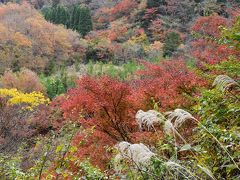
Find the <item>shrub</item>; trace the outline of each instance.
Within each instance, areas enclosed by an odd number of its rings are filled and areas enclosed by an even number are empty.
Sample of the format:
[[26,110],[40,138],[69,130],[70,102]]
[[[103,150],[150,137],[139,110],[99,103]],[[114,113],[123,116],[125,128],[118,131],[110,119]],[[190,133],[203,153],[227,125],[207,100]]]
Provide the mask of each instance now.
[[[33,93],[25,94],[14,89],[0,89],[0,138],[1,142],[0,151],[15,151],[18,147],[19,144],[29,137],[33,136],[34,133],[36,133],[36,129],[33,128],[29,119],[33,113],[33,109],[36,111],[39,106],[42,105],[47,104],[48,102],[41,93]],[[43,122],[42,126],[45,127]]]
[[25,106],[25,108],[32,110],[34,108],[42,104],[48,104],[49,100],[45,98],[43,94],[41,93],[34,92],[30,93],[23,93],[14,89],[0,89],[0,97],[6,98],[9,100],[7,101],[9,105],[21,105],[21,104]]
[[113,78],[117,78],[120,80],[125,80],[130,79],[131,75],[132,77],[136,71],[141,68],[141,65],[138,65],[138,63],[134,61],[131,61],[126,63],[122,65],[113,65],[112,63],[104,64],[102,62],[98,62],[94,64],[93,63],[91,60],[87,65],[87,71],[88,75],[95,76],[107,75]]
[[[239,57],[239,52],[237,49],[237,41],[233,41],[230,39],[234,37],[234,29],[238,29],[238,24],[236,20],[236,24],[229,28],[228,26],[232,23],[231,19],[227,19],[216,15],[210,15],[212,16],[198,18],[191,28],[194,32],[196,39],[192,43],[192,49],[191,53],[197,60],[198,64],[202,66],[206,64],[216,64],[226,60],[231,56]],[[232,32],[233,37],[230,36]]]
[[75,86],[75,78],[67,75],[66,72],[63,72],[59,75],[54,75],[47,77],[42,76],[41,79],[42,82],[46,90],[46,92],[49,98],[52,99],[59,95],[63,94],[63,93],[67,92],[67,90]]
[[156,102],[161,109],[169,109],[175,108],[181,106],[190,106],[193,102],[191,101],[192,97],[197,92],[197,88],[202,86],[206,83],[202,80],[193,72],[187,68],[183,61],[179,60],[167,60],[169,61],[164,61],[159,64],[154,64],[146,62],[142,64],[146,67],[136,73],[142,78],[134,83],[136,87],[134,87],[135,91],[136,102],[140,105],[145,104],[145,108],[148,107],[148,109],[153,107],[152,98]]
[[[204,164],[210,168],[216,178],[223,178],[227,179],[232,178],[237,178],[240,170],[237,163],[239,156],[236,151],[239,147],[238,140],[239,142],[239,137],[237,136],[238,130],[235,128],[239,126],[239,120],[240,105],[239,100],[239,95],[232,95],[228,91],[225,95],[220,91],[216,89],[211,90],[207,90],[203,91],[202,96],[199,100],[199,103],[196,107],[201,120],[197,129],[196,138],[196,145],[202,150],[198,154],[199,158]],[[201,138],[204,137],[204,140]],[[211,154],[211,156],[207,155]]]
[[37,74],[30,70],[22,68],[19,72],[14,73],[10,70],[6,70],[5,72],[0,78],[1,87],[4,88],[9,88],[7,89],[15,88],[23,92],[29,93],[34,91],[39,92],[45,92],[45,90],[38,77]]
[[131,93],[130,87],[126,84],[118,81],[105,76],[100,78],[84,77],[78,82],[78,86],[68,92],[68,96],[66,100],[62,103],[62,107],[65,117],[78,121],[82,119],[82,124],[88,127],[94,126],[98,123],[97,129],[106,133],[106,136],[109,136],[115,140],[125,140],[129,139],[128,130],[133,125],[128,121],[130,121],[129,116],[127,112],[131,110],[128,100],[128,98]]

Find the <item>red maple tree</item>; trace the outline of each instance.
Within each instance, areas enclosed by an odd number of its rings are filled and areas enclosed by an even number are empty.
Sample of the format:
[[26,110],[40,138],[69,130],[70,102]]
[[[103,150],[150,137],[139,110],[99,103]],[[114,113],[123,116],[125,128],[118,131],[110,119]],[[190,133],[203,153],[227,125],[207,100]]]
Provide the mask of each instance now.
[[80,121],[83,127],[87,128],[95,126],[97,130],[100,130],[113,139],[118,141],[123,140],[130,140],[128,134],[131,130],[133,128],[132,119],[129,115],[129,113],[132,109],[131,104],[128,100],[128,98],[131,94],[131,88],[126,84],[110,78],[105,76],[100,78],[84,77],[78,82],[78,87],[69,91],[67,100],[62,103],[62,109],[64,113],[65,118],[70,118],[73,120]]
[[[86,137],[83,132],[76,135],[73,142],[76,145],[84,140],[84,142],[78,149],[77,156],[80,158],[91,157],[92,163],[101,167],[105,166],[110,156],[106,151],[106,146],[111,146],[120,141],[126,141],[131,142],[130,133],[136,130],[136,123],[133,116],[134,110],[129,99],[132,92],[130,86],[117,80],[105,76],[97,78],[89,77],[84,77],[78,81],[78,86],[67,93],[67,97],[65,101],[62,101],[61,107],[65,118],[68,119],[79,122],[85,130],[93,129],[93,132]],[[99,159],[97,154],[101,153],[102,157]]]
[[141,77],[141,79],[136,82],[136,91],[135,96],[137,104],[144,104],[148,109],[153,107],[151,99],[153,99],[157,102],[159,107],[164,110],[189,105],[190,101],[185,96],[193,96],[197,88],[205,83],[197,77],[193,72],[188,69],[182,60],[167,60],[169,61],[164,61],[159,64],[155,64],[144,62],[145,69],[138,72]]

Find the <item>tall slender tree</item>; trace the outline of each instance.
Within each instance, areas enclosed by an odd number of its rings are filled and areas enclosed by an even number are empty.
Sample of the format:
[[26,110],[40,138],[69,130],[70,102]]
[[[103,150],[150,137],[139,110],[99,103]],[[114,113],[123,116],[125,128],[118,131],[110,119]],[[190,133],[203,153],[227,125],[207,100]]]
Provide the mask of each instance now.
[[78,29],[79,33],[80,33],[84,36],[89,32],[92,30],[93,26],[91,18],[90,11],[88,8],[84,7],[82,7],[81,9],[80,7],[79,20]]
[[75,5],[72,9],[68,8],[68,9],[60,5],[56,5],[58,6],[53,6],[49,8],[44,8],[42,12],[43,12],[45,19],[46,19],[51,22],[57,24],[62,24],[66,26],[68,28],[75,30],[81,34],[81,35],[85,36],[88,32],[92,30],[93,26],[90,9],[86,7],[82,7],[78,5]]

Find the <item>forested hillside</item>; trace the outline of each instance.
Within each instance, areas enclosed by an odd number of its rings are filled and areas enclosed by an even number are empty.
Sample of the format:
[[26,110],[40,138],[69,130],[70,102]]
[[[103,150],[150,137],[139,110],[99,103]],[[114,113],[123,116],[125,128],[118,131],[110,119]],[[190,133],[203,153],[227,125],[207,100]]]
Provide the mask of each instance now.
[[203,179],[236,180],[240,178],[240,29],[240,1],[234,0],[64,0],[0,0],[0,179],[40,179],[100,179],[180,179]]

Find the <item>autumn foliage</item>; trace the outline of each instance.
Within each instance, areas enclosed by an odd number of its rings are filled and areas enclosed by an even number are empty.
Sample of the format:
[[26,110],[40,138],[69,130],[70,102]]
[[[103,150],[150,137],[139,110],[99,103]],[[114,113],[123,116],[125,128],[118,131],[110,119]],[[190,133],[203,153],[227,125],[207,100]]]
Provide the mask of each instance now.
[[225,60],[231,55],[234,55],[239,56],[239,52],[237,51],[233,48],[224,44],[220,44],[215,40],[220,37],[221,32],[221,28],[231,25],[232,21],[231,19],[227,19],[218,15],[214,14],[213,15],[206,17],[199,17],[195,22],[191,28],[191,30],[195,33],[197,33],[197,38],[192,43],[192,50],[191,52],[193,56],[197,59],[199,65],[200,64],[201,65],[205,63],[210,64],[215,64]]
[[121,17],[125,15],[129,15],[132,11],[133,9],[137,7],[137,1],[135,0],[123,0],[121,1],[115,6],[111,9],[112,18],[115,19]]
[[64,113],[65,118],[69,118],[73,120],[81,122],[84,128],[89,128],[95,126],[97,130],[104,132],[108,136],[115,140],[129,140],[128,132],[130,132],[132,128],[133,122],[131,122],[131,118],[128,113],[131,113],[131,105],[128,100],[128,99],[131,94],[131,88],[126,84],[110,78],[108,77],[103,77],[96,79],[89,77],[83,77],[78,83],[78,87],[69,91],[66,101],[64,101],[62,105],[62,109]]
[[222,26],[226,27],[225,26],[229,25],[229,20],[216,14],[212,14],[214,15],[204,17],[200,17],[196,20],[194,24],[191,28],[192,31],[199,33],[206,36],[219,37],[220,35],[220,27]]
[[9,88],[7,89],[15,88],[23,92],[29,93],[34,91],[39,92],[45,92],[45,90],[38,77],[37,74],[30,70],[26,69],[21,69],[20,72],[13,73],[11,70],[6,70],[2,76],[0,78],[0,84],[2,88]]
[[[48,123],[45,120],[44,123],[35,123],[34,120],[30,121],[30,117],[36,112],[40,106],[45,106],[49,101],[40,93],[34,93],[36,92],[28,93],[23,93],[14,89],[0,89],[0,141],[1,143],[0,148],[0,152],[9,151],[15,151],[19,144],[26,138],[34,136],[36,134],[38,134],[40,129],[44,129]],[[37,127],[33,124],[38,124],[38,129]]]
[[[14,66],[25,67],[38,72],[42,72],[47,65],[48,61],[55,58],[59,59],[59,65],[63,60],[65,61],[69,59],[72,55],[76,54],[79,49],[82,49],[80,44],[75,40],[79,38],[79,36],[77,33],[70,30],[66,30],[63,26],[57,26],[47,22],[39,12],[31,7],[28,3],[24,3],[21,5],[8,3],[10,4],[2,5],[0,7],[0,39],[1,43],[0,60],[1,67],[0,69],[0,73],[4,72],[6,68],[14,68]],[[8,29],[11,27],[11,30]]]
[[[131,81],[127,83],[116,80],[105,76],[97,78],[84,77],[78,81],[78,86],[67,93],[66,99],[62,101],[61,107],[64,114],[65,119],[68,120],[79,122],[84,129],[92,130],[91,134],[88,134],[86,140],[84,133],[77,134],[73,143],[78,144],[83,141],[83,145],[79,147],[78,153],[81,158],[90,156],[94,163],[102,167],[109,156],[106,152],[106,146],[110,146],[119,141],[138,142],[141,140],[149,144],[153,143],[156,139],[154,133],[137,133],[138,129],[136,125],[135,114],[138,109],[151,109],[154,107],[153,100],[157,102],[159,107],[164,110],[180,106],[188,106],[190,101],[185,97],[194,95],[196,88],[201,85],[201,82],[194,73],[187,69],[183,62],[179,60],[173,60],[161,63],[161,65],[152,65],[154,64],[144,62],[145,69],[138,72],[139,80]],[[96,153],[90,153],[96,149],[104,154],[102,161],[96,158]]]
[[215,64],[227,59],[229,56],[238,53],[233,49],[232,49],[225,45],[220,45],[213,41],[208,41],[204,39],[200,39],[193,42],[192,43],[193,48],[192,55],[196,58],[197,58],[199,63],[203,62],[209,64]]
[[195,92],[196,88],[201,86],[205,83],[197,77],[197,75],[192,72],[186,66],[182,60],[171,60],[162,62],[160,65],[155,65],[150,63],[144,62],[145,69],[138,72],[142,79],[138,81],[138,85],[136,88],[137,99],[141,101],[146,101],[139,104],[145,103],[148,106],[153,104],[150,103],[152,98],[158,103],[159,108],[165,109],[174,108],[178,106],[187,106],[191,102],[186,96],[193,96]]
[[[50,11],[43,10],[50,4],[50,0],[35,0],[28,3],[0,3],[0,165],[0,176],[9,179],[70,179],[197,179],[233,179],[239,175],[239,154],[235,152],[239,148],[238,124],[240,104],[239,96],[240,20],[238,7],[232,7],[233,1],[161,0],[101,0],[81,1],[81,6],[87,9],[88,18],[93,17],[93,28],[83,37],[77,32],[66,28],[78,30],[85,28],[80,21],[85,22],[84,16],[78,14],[76,0],[54,0]],[[124,154],[132,154],[137,152],[137,157],[124,157]],[[133,159],[142,160],[142,164],[134,164]],[[127,145],[121,149],[116,147],[121,143]],[[73,14],[71,17],[64,13],[64,9]],[[30,4],[41,9],[43,14],[34,8]],[[121,172],[115,167],[117,162],[120,166]],[[63,25],[53,25],[52,22]],[[225,1],[229,6],[224,6]],[[51,18],[47,18],[50,12]],[[142,150],[149,152],[144,154]]]
[[[93,133],[89,135],[85,143],[79,148],[79,157],[86,157],[90,156],[94,162],[103,167],[105,165],[101,164],[106,161],[106,158],[109,157],[106,153],[105,146],[109,145],[109,146],[120,140],[124,140],[131,141],[130,138],[129,133],[134,130],[135,124],[133,119],[131,116],[131,111],[133,110],[129,101],[129,98],[131,94],[131,88],[126,84],[110,78],[108,77],[103,77],[96,79],[89,77],[83,77],[78,83],[78,87],[69,91],[66,100],[62,102],[61,106],[64,113],[64,117],[70,120],[79,122],[85,129],[93,129]],[[101,152],[103,156],[100,158],[105,159],[104,162],[97,158],[97,154],[92,152],[98,149],[99,152]],[[84,135],[79,134],[76,137],[75,143],[80,143],[83,139]]]

